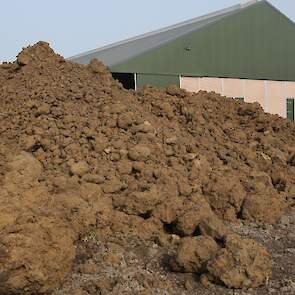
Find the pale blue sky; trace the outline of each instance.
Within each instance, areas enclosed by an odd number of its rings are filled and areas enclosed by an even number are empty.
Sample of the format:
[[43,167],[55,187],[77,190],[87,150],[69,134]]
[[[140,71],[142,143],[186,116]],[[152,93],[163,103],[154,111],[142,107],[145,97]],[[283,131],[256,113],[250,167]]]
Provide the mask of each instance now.
[[[1,38],[0,55],[0,61],[9,61],[13,60],[22,47],[32,44],[40,40],[47,41],[59,53],[67,57],[133,36],[157,29],[240,3],[240,0],[149,0],[142,1],[138,0],[56,0],[1,0],[0,5],[1,16],[0,21],[0,34]],[[279,9],[295,22],[295,0],[269,0]]]

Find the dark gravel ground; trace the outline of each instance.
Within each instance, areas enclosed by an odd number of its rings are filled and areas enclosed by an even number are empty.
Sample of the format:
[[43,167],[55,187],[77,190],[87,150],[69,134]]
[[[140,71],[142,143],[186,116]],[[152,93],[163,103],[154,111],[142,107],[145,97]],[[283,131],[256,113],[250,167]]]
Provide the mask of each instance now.
[[[281,221],[276,226],[251,224],[245,225],[229,225],[234,231],[245,237],[253,238],[266,246],[273,259],[273,278],[269,280],[268,284],[257,289],[239,290],[233,290],[217,285],[211,285],[204,287],[197,276],[190,274],[177,274],[170,272],[165,263],[166,257],[173,253],[165,253],[162,247],[156,243],[149,245],[144,245],[135,238],[130,240],[130,247],[128,251],[116,243],[101,244],[99,240],[90,233],[77,244],[78,256],[72,272],[68,277],[62,288],[52,294],[57,295],[71,294],[76,295],[99,294],[113,294],[118,295],[125,294],[156,295],[216,295],[263,295],[274,294],[291,295],[295,294],[295,214],[290,212],[282,217]],[[177,235],[170,238],[177,239]]]

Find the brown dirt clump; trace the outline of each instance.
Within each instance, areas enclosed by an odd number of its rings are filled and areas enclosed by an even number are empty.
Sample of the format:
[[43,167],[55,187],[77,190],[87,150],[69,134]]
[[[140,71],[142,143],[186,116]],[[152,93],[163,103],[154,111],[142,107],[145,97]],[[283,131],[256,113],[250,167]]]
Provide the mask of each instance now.
[[213,256],[215,256],[218,251],[218,245],[213,238],[205,236],[200,236],[195,238],[191,237],[186,237],[181,240],[176,257],[175,256],[175,261],[172,261],[171,266],[175,271],[179,271],[195,273],[201,273],[206,271],[208,261],[210,261]]
[[[42,167],[39,161],[29,153],[23,152],[9,162],[7,174],[0,189],[1,202],[0,206],[1,244],[1,283],[0,287],[1,293],[18,291],[39,292],[49,291],[55,284],[60,284],[71,267],[75,256],[74,242],[85,229],[96,223],[95,213],[104,208],[100,205],[101,191],[97,185],[86,184],[80,185],[76,182],[75,189],[67,189],[67,191],[54,196],[48,192],[47,187],[38,181],[42,171]],[[104,207],[109,202],[105,200]]]
[[189,272],[203,274],[210,280],[215,280],[220,281],[230,288],[242,288],[257,287],[266,282],[272,275],[272,267],[270,257],[265,248],[254,241],[249,239],[243,239],[235,235],[227,235],[224,247],[220,247],[213,238],[208,236],[190,237],[186,237],[181,240],[175,259],[171,263],[172,268],[177,271]]
[[89,276],[93,273],[99,273],[99,278],[75,293],[96,294],[106,291],[110,294],[134,294],[150,288],[174,290],[173,281],[163,281],[156,276],[149,279],[149,274],[136,278],[136,285],[122,286],[128,279],[117,279],[121,275],[114,270],[129,265],[126,260],[137,261],[131,253],[145,260],[159,248],[166,271],[195,272],[204,280],[220,283],[232,288],[255,287],[265,283],[271,275],[270,258],[263,246],[253,241],[232,234],[225,221],[237,224],[244,222],[277,223],[285,209],[294,207],[295,193],[294,147],[295,139],[295,124],[276,116],[265,114],[259,105],[240,102],[211,93],[192,93],[173,87],[162,90],[148,86],[136,92],[124,90],[99,61],[94,60],[88,65],[78,65],[67,61],[53,52],[47,43],[40,42],[23,50],[18,56],[15,63],[0,65],[0,201],[0,294],[18,294],[52,293],[63,284],[71,294],[80,288],[74,285],[68,286],[66,277],[76,270]]
[[218,280],[222,281],[227,286],[231,288],[247,288],[251,287],[254,288],[266,283],[272,274],[272,267],[270,257],[265,248],[252,240],[246,239],[242,239],[238,237],[229,235],[226,240],[225,247],[218,252],[213,259],[208,262],[207,269],[211,275]]

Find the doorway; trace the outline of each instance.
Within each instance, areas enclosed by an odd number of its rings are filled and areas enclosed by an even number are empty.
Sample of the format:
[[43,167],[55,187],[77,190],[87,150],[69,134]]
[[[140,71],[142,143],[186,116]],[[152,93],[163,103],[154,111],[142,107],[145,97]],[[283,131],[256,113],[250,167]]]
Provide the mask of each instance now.
[[135,78],[135,74],[133,73],[112,73],[113,78],[121,83],[125,89],[136,89]]

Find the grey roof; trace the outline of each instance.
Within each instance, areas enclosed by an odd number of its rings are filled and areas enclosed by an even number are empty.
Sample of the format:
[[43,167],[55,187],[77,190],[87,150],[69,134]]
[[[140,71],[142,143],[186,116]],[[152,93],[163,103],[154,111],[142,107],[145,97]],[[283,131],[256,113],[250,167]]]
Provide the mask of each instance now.
[[196,31],[208,25],[216,22],[228,16],[236,13],[248,6],[256,3],[260,0],[252,0],[254,1],[249,1],[243,4],[240,4],[212,13],[183,22],[158,30],[138,36],[119,42],[71,57],[69,60],[83,64],[88,64],[91,59],[95,58],[101,61],[106,65],[110,67],[121,63],[141,54],[149,51],[187,34],[191,32]]

